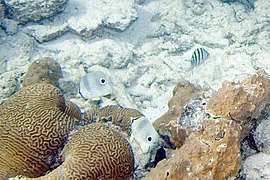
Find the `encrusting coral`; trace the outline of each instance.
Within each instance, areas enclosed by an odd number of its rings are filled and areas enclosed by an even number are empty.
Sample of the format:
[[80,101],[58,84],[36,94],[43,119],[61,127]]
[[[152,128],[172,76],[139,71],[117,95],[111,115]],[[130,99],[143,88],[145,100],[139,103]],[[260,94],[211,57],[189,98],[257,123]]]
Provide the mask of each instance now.
[[207,111],[208,111],[215,116],[219,116],[228,119],[232,119],[240,123],[243,129],[244,127],[243,134],[243,139],[247,135],[251,128],[254,122],[260,116],[261,112],[270,99],[270,80],[267,74],[264,70],[259,70],[257,73],[249,78],[238,83],[231,83],[227,82],[223,84],[222,88],[220,88],[216,94],[214,94],[207,104]]
[[165,140],[170,143],[171,143],[173,147],[181,147],[183,144],[187,135],[187,134],[186,130],[180,127],[176,122],[177,120],[181,115],[183,111],[184,106],[188,103],[190,99],[200,97],[201,95],[204,91],[201,87],[193,85],[187,81],[182,81],[177,84],[173,90],[173,96],[169,102],[168,104],[169,108],[169,110],[163,115],[154,122],[153,125],[162,137],[165,137],[169,140]]
[[[206,110],[203,115],[203,120],[194,130],[190,132],[183,145],[179,148],[175,150],[170,154],[168,159],[160,161],[155,168],[151,170],[149,174],[143,179],[221,179],[225,179],[236,176],[241,166],[241,160],[240,143],[248,134],[257,118],[259,117],[266,104],[269,103],[270,94],[270,81],[267,74],[263,70],[259,70],[256,74],[238,83],[224,83],[221,89],[211,97],[206,106]],[[179,116],[179,124],[181,120]]]
[[24,87],[37,83],[46,83],[51,84],[57,87],[59,86],[59,83],[58,81],[61,77],[62,79],[62,72],[61,67],[58,62],[51,58],[47,57],[40,59],[33,62],[32,63],[29,67],[23,79],[22,86]]
[[75,126],[79,112],[73,113],[72,107],[75,111],[79,111],[75,106],[69,105],[67,110],[66,102],[60,90],[53,85],[42,83],[37,83],[23,88],[8,99],[0,108],[0,152],[1,156],[0,161],[0,179],[5,179],[19,175],[30,177],[38,177],[46,172],[50,167],[59,148],[65,143],[69,133]]
[[197,131],[199,132],[191,133],[182,147],[172,152],[169,159],[160,161],[155,168],[151,170],[149,174],[143,180],[160,179],[169,179],[173,180],[186,179],[224,179],[236,176],[240,167],[241,158],[240,153],[240,136],[239,132],[240,126],[224,119],[216,120],[211,119],[202,123],[201,128]]
[[130,178],[134,169],[134,159],[132,150],[130,145],[128,141],[124,138],[117,132],[101,124],[95,123],[80,127],[78,131],[74,132],[68,143],[65,146],[61,154],[63,162],[60,166],[55,169],[50,173],[44,176],[36,179],[81,179],[113,179],[118,180]]

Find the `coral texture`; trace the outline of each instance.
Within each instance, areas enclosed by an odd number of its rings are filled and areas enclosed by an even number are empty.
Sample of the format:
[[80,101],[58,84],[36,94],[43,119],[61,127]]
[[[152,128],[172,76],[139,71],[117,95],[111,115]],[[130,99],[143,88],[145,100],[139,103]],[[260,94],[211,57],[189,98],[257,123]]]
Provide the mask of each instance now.
[[[19,175],[30,177],[38,177],[47,171],[53,162],[53,159],[57,152],[57,149],[61,147],[65,142],[69,133],[75,126],[77,115],[72,118],[73,114],[79,114],[77,113],[72,113],[72,106],[68,105],[68,110],[66,110],[67,106],[64,98],[60,90],[54,86],[49,84],[39,83],[22,88],[21,90],[9,98],[0,108],[0,152],[1,156],[0,161],[0,179],[5,179]],[[78,112],[78,109],[73,110]]]
[[143,116],[140,112],[134,109],[130,108],[124,108],[119,106],[113,105],[108,105],[110,106],[106,106],[100,109],[93,109],[87,110],[84,114],[84,118],[86,121],[93,122],[101,122],[106,123],[108,122],[119,127],[120,127],[121,131],[126,132],[128,136],[131,134],[131,127],[132,119],[134,120],[138,118]]
[[57,14],[58,13],[63,11],[66,6],[67,0],[32,0],[28,1],[16,0],[4,0],[5,5],[6,5],[13,17],[15,19],[21,22],[34,21],[38,21],[42,19],[50,17]]
[[61,67],[58,62],[51,58],[47,57],[44,58],[40,59],[33,62],[32,63],[29,67],[23,79],[23,81],[22,86],[25,87],[36,83],[40,83],[42,82],[51,84],[58,87],[59,85],[58,79],[62,78],[62,72]]
[[241,157],[240,154],[240,136],[239,132],[241,127],[231,121],[223,119],[215,120],[211,119],[203,122],[201,127],[198,132],[192,133],[186,140],[184,145],[180,148],[174,151],[170,159],[163,160],[158,163],[156,168],[152,169],[144,180],[151,179],[169,179],[173,180],[186,179],[224,179],[236,176],[240,168]]
[[180,147],[184,142],[187,135],[186,131],[182,128],[176,123],[177,119],[181,116],[184,107],[188,102],[191,98],[195,98],[200,96],[203,91],[203,89],[192,84],[187,81],[180,81],[175,87],[173,91],[173,96],[169,102],[168,104],[169,108],[168,112],[167,112],[159,118],[153,123],[153,125],[159,133],[163,136],[167,136],[170,138],[170,142],[176,147]]
[[61,154],[63,162],[62,164],[50,173],[44,176],[37,179],[81,179],[81,180],[88,179],[116,179],[118,180],[125,179],[131,176],[134,169],[134,159],[132,150],[130,145],[127,140],[120,135],[120,134],[113,130],[100,124],[90,124],[80,128],[77,132],[74,133],[69,141],[65,146]]
[[242,127],[246,129],[243,133],[243,137],[245,137],[249,131],[253,123],[252,122],[257,119],[260,115],[262,110],[269,101],[270,95],[270,80],[267,75],[265,71],[259,70],[256,74],[251,77],[244,80],[238,83],[231,83],[227,82],[223,84],[222,88],[219,89],[217,93],[212,96],[207,105],[207,108],[209,112],[216,116],[225,117],[223,118],[232,119],[241,123]]

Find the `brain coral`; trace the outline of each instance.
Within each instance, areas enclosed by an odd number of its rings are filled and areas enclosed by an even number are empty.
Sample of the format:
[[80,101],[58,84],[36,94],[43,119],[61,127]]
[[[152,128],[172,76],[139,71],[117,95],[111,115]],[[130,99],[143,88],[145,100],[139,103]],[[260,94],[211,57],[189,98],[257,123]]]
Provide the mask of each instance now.
[[25,87],[36,83],[40,83],[42,82],[54,85],[58,87],[59,85],[58,79],[62,78],[62,72],[61,67],[58,62],[51,58],[46,57],[41,59],[40,59],[33,62],[32,63],[29,67],[27,72],[24,77],[23,80],[22,86]]
[[61,154],[63,162],[62,164],[50,173],[44,176],[37,179],[79,179],[83,180],[88,179],[114,179],[118,180],[130,178],[134,169],[134,159],[132,150],[130,145],[127,140],[120,135],[120,134],[113,130],[100,124],[88,124],[90,125],[83,126],[76,132],[72,136],[68,143],[65,146]]
[[[66,110],[67,106],[64,98],[59,89],[49,84],[40,83],[28,86],[22,89],[8,99],[0,108],[0,152],[1,156],[0,161],[0,179],[5,179],[19,175],[30,177],[38,177],[47,171],[52,163],[58,148],[62,147],[69,133],[75,126],[75,118],[71,115],[79,113],[72,113],[71,105],[68,106],[70,110]],[[79,109],[75,109],[76,112]]]
[[110,105],[104,107],[99,110],[100,109],[91,109],[85,112],[84,117],[87,121],[91,122],[95,121],[106,122],[112,122],[112,124],[113,124],[120,127],[122,131],[127,133],[129,136],[131,132],[131,119],[132,119],[144,116],[140,113],[140,112],[134,109],[130,108],[125,108],[118,106],[114,105]]

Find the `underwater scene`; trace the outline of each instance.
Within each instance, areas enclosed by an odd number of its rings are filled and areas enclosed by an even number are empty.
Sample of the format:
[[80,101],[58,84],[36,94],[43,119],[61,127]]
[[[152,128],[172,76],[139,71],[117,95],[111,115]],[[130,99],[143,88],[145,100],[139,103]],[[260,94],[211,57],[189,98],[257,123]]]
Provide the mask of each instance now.
[[0,0],[0,180],[64,180],[68,179],[89,180],[183,180],[210,179],[214,180],[231,179],[241,180],[270,179],[270,0]]

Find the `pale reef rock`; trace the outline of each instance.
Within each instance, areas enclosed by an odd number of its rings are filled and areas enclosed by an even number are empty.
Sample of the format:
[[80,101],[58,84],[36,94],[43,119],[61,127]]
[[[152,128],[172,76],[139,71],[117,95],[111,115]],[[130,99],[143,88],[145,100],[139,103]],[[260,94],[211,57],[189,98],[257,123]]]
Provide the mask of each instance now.
[[242,170],[243,177],[245,177],[247,179],[270,179],[270,168],[269,164],[270,160],[270,156],[269,154],[259,153],[249,157],[244,161],[243,166],[243,172]]
[[28,1],[22,0],[4,0],[4,2],[7,8],[13,19],[14,19],[23,23],[30,21],[38,21],[52,16],[58,14],[56,13],[62,12],[65,8],[68,1],[69,0],[32,0]]
[[260,151],[266,153],[266,154],[270,154],[270,120],[268,117],[267,119],[263,119],[261,123],[257,126],[255,133],[254,131],[254,136],[256,144],[256,145]]

